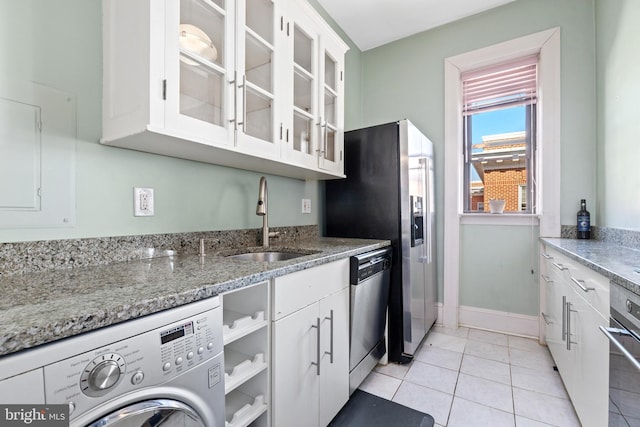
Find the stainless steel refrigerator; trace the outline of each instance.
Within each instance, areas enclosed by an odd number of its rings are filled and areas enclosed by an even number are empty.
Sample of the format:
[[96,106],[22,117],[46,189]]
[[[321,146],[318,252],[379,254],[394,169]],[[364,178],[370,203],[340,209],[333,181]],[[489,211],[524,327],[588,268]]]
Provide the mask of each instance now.
[[389,300],[388,347],[389,360],[404,363],[412,359],[418,346],[436,320],[436,277],[434,181],[433,143],[406,119],[396,122],[345,132],[344,136],[345,168],[346,178],[325,182],[325,235],[332,237],[357,237],[391,240],[393,249],[393,257]]

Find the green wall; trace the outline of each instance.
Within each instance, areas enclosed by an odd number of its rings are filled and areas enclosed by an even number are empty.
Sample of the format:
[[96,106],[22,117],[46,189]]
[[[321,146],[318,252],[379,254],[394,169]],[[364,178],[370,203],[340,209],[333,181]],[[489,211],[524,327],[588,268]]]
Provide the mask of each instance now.
[[[261,227],[261,218],[255,215],[259,178],[261,174],[196,162],[160,156],[100,145],[98,141],[101,135],[102,66],[101,1],[71,0],[0,0],[0,89],[21,79],[34,81],[74,94],[77,101],[76,202],[76,225],[68,228],[0,228],[0,242],[139,234],[254,228]],[[321,216],[321,184],[316,181],[307,181],[269,176],[270,225],[278,226],[319,224]],[[347,59],[347,98],[346,121],[348,126],[356,126],[360,123],[359,51],[352,49]],[[155,216],[147,218],[133,217],[133,186],[152,187],[155,191]],[[311,198],[312,214],[300,214],[302,198]]]
[[640,32],[637,25],[640,20],[640,2],[633,0],[600,1],[596,2],[597,67],[598,111],[598,196],[599,204],[597,210],[600,226],[640,231],[640,170],[637,163],[640,158],[640,144],[637,139],[640,134],[640,86],[638,82],[640,75],[640,58],[637,53],[640,42]]
[[[460,306],[469,306],[534,316],[538,315],[539,298],[538,275],[538,227],[510,226],[464,225],[461,230],[461,255],[462,265],[460,277],[461,289],[459,300]],[[496,244],[496,242],[514,242],[510,244]]]
[[[561,224],[574,224],[580,198],[586,198],[593,207],[596,202],[596,147],[595,44],[593,0],[519,0],[507,5],[362,53],[363,118],[366,125],[407,118],[415,124],[434,142],[436,157],[436,206],[443,206],[444,170],[444,58],[555,27],[561,27],[561,54],[562,116],[561,145],[562,158],[561,187]],[[537,283],[531,280],[530,267],[524,268],[531,256],[530,231],[528,226],[512,233],[504,232],[511,228],[467,225],[461,228],[460,304],[523,314],[538,313]],[[444,216],[441,208],[437,213],[439,301],[442,301],[443,285]],[[503,247],[522,255],[523,261],[511,269],[502,269],[500,262],[492,259],[490,251],[501,252]],[[505,292],[513,287],[513,283],[530,284],[529,292],[519,293]],[[504,295],[506,299],[490,298],[486,295]],[[478,241],[479,236],[495,236],[488,240]],[[488,252],[478,256],[481,246]],[[592,222],[598,219],[593,211]]]

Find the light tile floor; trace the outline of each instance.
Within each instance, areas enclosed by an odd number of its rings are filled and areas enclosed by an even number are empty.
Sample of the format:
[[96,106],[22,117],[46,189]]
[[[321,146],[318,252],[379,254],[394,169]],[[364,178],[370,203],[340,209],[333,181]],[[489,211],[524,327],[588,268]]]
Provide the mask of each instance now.
[[416,354],[413,361],[406,365],[390,364],[377,366],[359,388],[365,391],[432,415],[436,422],[436,426],[459,427],[542,427],[546,426],[571,427],[580,425],[558,373],[553,370],[554,363],[546,347],[534,340],[480,330],[465,328],[450,330],[435,326]]

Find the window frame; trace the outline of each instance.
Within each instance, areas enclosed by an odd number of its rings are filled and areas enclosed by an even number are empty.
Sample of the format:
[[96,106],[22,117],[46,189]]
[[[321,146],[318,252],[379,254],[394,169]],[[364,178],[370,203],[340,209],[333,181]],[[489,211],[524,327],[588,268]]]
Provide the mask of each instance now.
[[[544,237],[559,237],[561,229],[560,218],[560,188],[561,84],[561,50],[560,27],[553,28],[447,58],[444,62],[444,185],[443,207],[445,244],[443,254],[444,287],[442,311],[439,320],[445,327],[458,328],[459,320],[460,242],[461,227],[466,223],[539,226],[539,236]],[[461,159],[460,141],[462,137],[461,114],[461,94],[460,75],[464,71],[527,54],[539,53],[539,103],[537,119],[538,151],[543,162],[537,165],[539,193],[537,215],[509,214],[495,215],[475,214],[462,214]]]

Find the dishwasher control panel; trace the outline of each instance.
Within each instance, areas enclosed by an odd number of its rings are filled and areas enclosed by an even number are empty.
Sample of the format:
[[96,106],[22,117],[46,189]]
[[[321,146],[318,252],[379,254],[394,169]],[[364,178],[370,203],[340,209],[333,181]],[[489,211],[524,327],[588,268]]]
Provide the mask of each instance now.
[[382,249],[358,255],[351,257],[350,264],[350,283],[353,285],[363,281],[370,277],[375,275],[383,271],[391,268],[392,254],[392,249],[388,247]]

